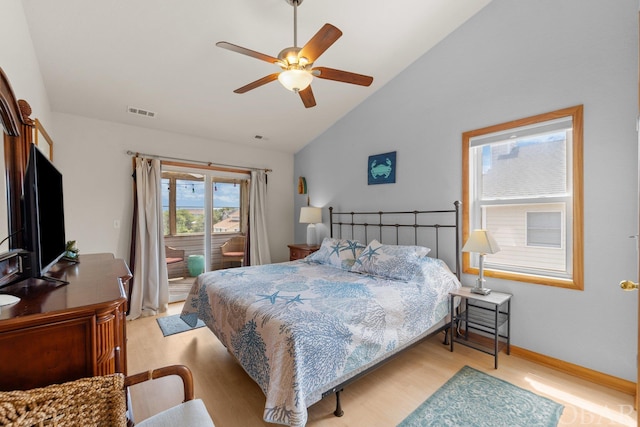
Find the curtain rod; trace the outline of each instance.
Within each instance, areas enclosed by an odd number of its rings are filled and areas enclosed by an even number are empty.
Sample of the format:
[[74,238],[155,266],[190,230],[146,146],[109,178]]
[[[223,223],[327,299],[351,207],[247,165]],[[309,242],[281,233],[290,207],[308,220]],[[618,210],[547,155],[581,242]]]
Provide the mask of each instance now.
[[183,162],[193,163],[205,165],[212,167],[224,167],[241,169],[248,170],[263,170],[267,173],[272,171],[272,169],[264,168],[254,168],[250,167],[216,163],[199,160],[195,160],[179,158],[149,154],[145,153],[135,152],[128,150],[127,155],[138,157],[147,157],[154,158],[162,160],[170,160],[174,161]]

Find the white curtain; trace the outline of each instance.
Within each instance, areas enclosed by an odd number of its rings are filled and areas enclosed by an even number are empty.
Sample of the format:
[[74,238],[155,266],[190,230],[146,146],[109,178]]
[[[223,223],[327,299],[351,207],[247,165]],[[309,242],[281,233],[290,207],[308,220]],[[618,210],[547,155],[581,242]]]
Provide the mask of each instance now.
[[136,158],[136,169],[135,173],[136,181],[137,224],[135,232],[135,259],[128,321],[141,317],[153,315],[166,311],[168,307],[168,277],[164,244],[162,217],[161,190],[161,162],[156,159],[150,159]]
[[261,170],[255,171],[251,172],[249,203],[249,251],[250,265],[261,265],[271,263],[267,230],[266,215],[266,206],[267,176],[266,172]]

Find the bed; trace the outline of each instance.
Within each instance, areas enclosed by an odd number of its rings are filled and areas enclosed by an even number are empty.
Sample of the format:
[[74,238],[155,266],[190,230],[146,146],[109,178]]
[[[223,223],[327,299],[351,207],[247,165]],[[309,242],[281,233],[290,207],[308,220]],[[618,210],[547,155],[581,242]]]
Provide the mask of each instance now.
[[[266,397],[263,419],[268,422],[298,427],[307,424],[307,407],[334,393],[337,398],[336,415],[341,415],[339,393],[347,385],[419,341],[445,328],[447,324],[449,293],[459,287],[459,201],[449,210],[393,212],[336,212],[330,207],[330,237],[324,239],[318,251],[302,260],[266,265],[213,271],[200,275],[193,286],[183,308],[182,318],[192,326],[201,318],[255,382],[260,386]],[[440,255],[443,246],[449,250],[451,269]],[[443,230],[450,231],[445,244],[440,241]],[[434,217],[436,221],[427,221],[423,217]]]

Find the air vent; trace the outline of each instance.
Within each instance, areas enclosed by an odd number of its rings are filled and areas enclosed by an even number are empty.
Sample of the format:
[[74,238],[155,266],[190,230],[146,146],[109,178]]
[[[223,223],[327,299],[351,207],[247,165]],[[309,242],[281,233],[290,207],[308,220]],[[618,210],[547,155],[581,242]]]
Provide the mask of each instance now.
[[128,106],[127,110],[129,113],[141,116],[143,116],[151,118],[155,118],[156,114],[155,112],[150,111],[135,107]]

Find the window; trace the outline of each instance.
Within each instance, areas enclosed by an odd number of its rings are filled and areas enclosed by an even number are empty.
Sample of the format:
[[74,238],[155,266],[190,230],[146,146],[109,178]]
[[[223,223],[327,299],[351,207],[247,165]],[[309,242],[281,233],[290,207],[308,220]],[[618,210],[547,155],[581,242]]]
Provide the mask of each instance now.
[[562,234],[562,212],[527,212],[527,246],[551,247],[556,248],[561,248],[563,243]]
[[242,186],[235,182],[227,182],[217,181],[213,183],[213,203],[212,228],[214,233],[240,232],[241,228],[240,191]]
[[204,233],[204,209],[205,205],[204,190],[204,175],[190,174],[184,174],[172,172],[162,172],[161,186],[163,210],[163,223],[165,236],[170,235],[182,235],[189,234]]
[[[493,277],[583,290],[582,230],[582,105],[463,133],[463,235],[465,242],[472,229],[484,228],[490,230],[502,250],[498,253],[485,255],[484,274]],[[463,272],[478,274],[478,254],[463,253]]]
[[167,170],[163,170],[161,185],[163,212],[163,223],[165,236],[172,236],[202,234],[205,232],[205,208],[207,201],[205,194],[205,180],[211,180],[211,202],[212,206],[211,223],[212,233],[235,233],[242,232],[242,215],[244,211],[243,196],[246,187],[247,179],[226,178],[208,174]]

